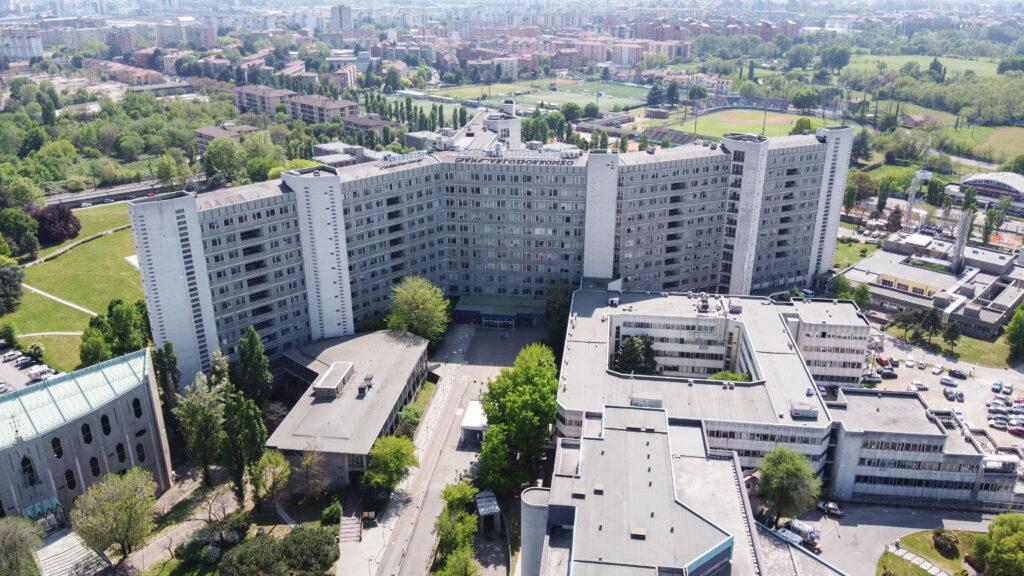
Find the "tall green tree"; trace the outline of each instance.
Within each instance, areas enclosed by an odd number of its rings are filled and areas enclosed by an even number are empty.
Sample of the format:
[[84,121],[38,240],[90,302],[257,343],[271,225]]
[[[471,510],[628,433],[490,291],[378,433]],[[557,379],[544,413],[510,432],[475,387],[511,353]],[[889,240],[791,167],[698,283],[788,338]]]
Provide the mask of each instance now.
[[94,484],[75,500],[71,513],[72,528],[87,546],[101,553],[115,546],[120,554],[119,565],[124,563],[130,554],[144,544],[155,526],[153,522],[156,486],[149,471],[139,468],[132,468],[122,475],[109,474],[98,483]]
[[234,494],[239,505],[244,505],[246,493],[246,476],[263,455],[267,438],[267,433],[259,406],[238,389],[232,387],[225,391],[224,422],[224,439],[221,449],[221,462],[228,472]]
[[943,340],[949,347],[952,352],[961,336],[961,332],[958,324],[954,321],[948,321],[943,330]]
[[758,489],[774,518],[774,525],[777,526],[781,517],[793,517],[812,508],[820,495],[821,482],[804,456],[792,450],[781,446],[773,449],[765,455],[761,463],[761,476]]
[[162,347],[154,348],[152,355],[154,374],[161,392],[161,399],[166,409],[173,410],[177,399],[177,389],[181,378],[181,374],[172,342],[167,340]]
[[204,374],[198,373],[192,384],[186,387],[183,394],[179,394],[173,412],[184,436],[186,453],[192,463],[201,468],[204,485],[211,485],[211,466],[218,461],[225,440],[224,421],[224,390],[220,386],[210,387]]
[[208,177],[219,173],[224,175],[228,180],[232,180],[241,173],[246,160],[239,144],[229,137],[216,138],[209,143],[203,156],[203,165]]
[[362,481],[366,484],[390,492],[408,475],[410,469],[419,465],[412,440],[404,437],[392,436],[384,436],[378,438],[374,443],[369,454],[369,461]]
[[1024,573],[1024,513],[1003,513],[992,520],[986,533],[976,538],[971,545],[971,556],[977,562],[978,573],[987,576],[1018,576]]
[[24,278],[24,270],[13,260],[4,256],[0,256],[0,315],[9,313],[14,311],[20,304],[23,292],[22,286],[22,282]]
[[657,365],[654,355],[651,338],[645,336],[629,336],[622,339],[619,350],[615,356],[613,364],[616,371],[628,374],[630,373],[646,375],[655,374],[657,369]]
[[273,378],[269,368],[269,361],[266,356],[262,340],[260,336],[251,324],[238,344],[238,358],[232,367],[232,382],[260,407],[265,407],[270,398],[272,390]]
[[84,366],[90,366],[111,359],[113,356],[110,346],[101,330],[94,327],[87,327],[83,333],[79,349],[79,353],[81,361]]
[[842,275],[837,275],[833,281],[833,291],[836,297],[844,300],[852,298],[853,289],[849,279]]
[[1002,209],[996,208],[988,208],[985,213],[982,229],[983,243],[988,244],[994,232],[998,230],[1005,221],[1005,213]]
[[249,479],[253,489],[254,500],[259,508],[265,505],[276,505],[283,493],[291,474],[291,468],[290,464],[283,454],[277,450],[267,450],[252,468]]
[[853,290],[852,299],[857,305],[860,310],[866,310],[871,301],[872,295],[869,285],[866,283],[861,283]]
[[799,117],[790,131],[790,135],[797,135],[806,132],[810,133],[813,132],[813,125],[811,119],[806,117]]
[[109,307],[107,319],[109,326],[108,340],[110,344],[111,351],[114,356],[124,355],[144,347],[146,343],[146,330],[137,308],[131,304],[118,301]]
[[20,257],[24,256],[33,257],[39,251],[38,230],[38,222],[23,210],[16,208],[0,209],[0,233],[6,241],[13,256]]
[[42,543],[43,530],[40,526],[26,518],[12,516],[0,519],[0,574],[26,576],[37,576],[39,572],[34,557],[35,551]]
[[432,347],[436,347],[443,338],[449,324],[449,301],[440,290],[427,279],[417,276],[406,276],[393,290],[391,300],[391,309],[386,318],[386,325],[390,330],[406,331],[427,339]]

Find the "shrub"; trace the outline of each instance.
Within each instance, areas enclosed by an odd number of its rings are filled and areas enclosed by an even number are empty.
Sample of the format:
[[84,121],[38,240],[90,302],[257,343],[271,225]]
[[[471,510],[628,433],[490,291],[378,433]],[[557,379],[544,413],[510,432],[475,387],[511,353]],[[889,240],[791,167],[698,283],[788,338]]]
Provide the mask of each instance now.
[[216,564],[221,559],[222,553],[220,548],[215,545],[207,545],[202,550],[201,559],[203,564],[211,565]]
[[288,567],[282,555],[280,542],[268,536],[259,536],[248,540],[224,554],[219,567],[221,576],[250,576],[257,574],[264,576],[286,576],[288,572]]
[[954,533],[942,528],[936,528],[933,532],[933,545],[938,552],[947,557],[956,557],[959,553],[958,549],[959,539]]
[[323,573],[337,561],[339,554],[339,548],[332,531],[321,528],[310,528],[298,527],[289,532],[282,540],[280,546],[281,553],[290,568],[301,573],[310,573],[314,574]]
[[321,525],[326,526],[331,526],[336,525],[339,523],[343,513],[343,507],[338,497],[335,497],[329,505],[322,510],[321,515]]

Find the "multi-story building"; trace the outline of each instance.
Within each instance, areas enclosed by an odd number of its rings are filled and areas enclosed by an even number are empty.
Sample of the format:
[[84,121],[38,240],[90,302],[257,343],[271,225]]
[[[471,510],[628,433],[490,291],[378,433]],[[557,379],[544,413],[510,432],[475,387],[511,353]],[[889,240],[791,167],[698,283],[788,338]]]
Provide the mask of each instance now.
[[120,357],[0,396],[0,483],[4,488],[0,494],[0,516],[25,516],[51,529],[69,524],[69,513],[74,499],[107,474],[120,473],[136,466],[151,471],[159,493],[171,485],[170,458],[156,383],[148,351],[140,350]]
[[331,7],[331,28],[334,30],[352,30],[353,26],[352,9],[350,5],[336,5]]
[[303,95],[289,97],[285,102],[288,107],[290,115],[294,118],[309,123],[322,123],[358,114],[360,108],[357,103],[342,99],[332,99],[327,97],[311,95]]
[[9,28],[0,32],[0,47],[3,55],[10,60],[29,60],[43,55],[43,49],[42,36],[38,30]]
[[288,90],[259,85],[246,85],[236,87],[232,90],[236,106],[243,112],[250,112],[268,115],[275,115],[277,106],[285,102],[297,93]]
[[197,148],[200,154],[205,153],[206,149],[211,142],[218,138],[228,138],[237,142],[241,142],[245,136],[259,130],[256,126],[241,124],[225,123],[220,126],[206,126],[195,129],[194,133],[196,140]]
[[339,89],[352,88],[357,88],[358,70],[354,64],[349,64],[340,67],[332,72],[328,76],[328,80],[333,82]]
[[197,50],[208,50],[217,46],[216,31],[213,27],[196,24],[185,26],[185,43],[189,46]]
[[[484,296],[544,302],[550,282],[576,286],[582,277],[617,279],[624,288],[657,291],[701,290],[742,294],[806,284],[830,268],[836,228],[852,130],[846,127],[821,129],[817,134],[770,139],[730,135],[715,145],[695,145],[625,154],[507,150],[496,132],[483,128],[489,116],[482,113],[459,135],[456,150],[388,157],[378,162],[284,173],[281,180],[195,195],[179,193],[133,202],[131,209],[143,279],[157,343],[173,340],[186,376],[208,366],[210,354],[219,346],[229,353],[242,329],[260,312],[259,329],[274,354],[307,336],[291,334],[309,319],[309,339],[350,334],[354,323],[372,319],[387,311],[391,286],[407,274],[426,276],[452,297]],[[272,264],[286,269],[274,278],[287,285],[267,294],[268,269]],[[266,308],[268,299],[287,298],[290,317]],[[227,270],[223,279],[213,274],[211,267]],[[180,311],[193,309],[192,322]]]

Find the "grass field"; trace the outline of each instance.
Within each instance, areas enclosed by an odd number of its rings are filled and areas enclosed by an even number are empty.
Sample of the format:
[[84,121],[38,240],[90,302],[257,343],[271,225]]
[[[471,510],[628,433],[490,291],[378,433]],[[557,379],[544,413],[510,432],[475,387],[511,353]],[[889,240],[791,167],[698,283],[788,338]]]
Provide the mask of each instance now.
[[[696,130],[698,134],[715,137],[719,137],[730,132],[752,133],[761,134],[763,129],[765,135],[770,137],[788,135],[800,115],[776,113],[751,110],[728,110],[696,117]],[[669,127],[686,132],[694,132],[694,117],[691,116],[686,122],[673,124]],[[819,119],[811,118],[812,125],[816,127],[822,124]]]
[[26,269],[25,282],[44,291],[77,304],[98,313],[103,313],[111,300],[120,298],[127,302],[133,302],[143,297],[140,272],[125,260],[126,256],[136,254],[131,231],[127,229],[82,245],[52,260]]
[[90,317],[86,314],[28,290],[24,290],[21,303],[16,311],[0,317],[0,323],[10,323],[18,335],[45,332],[81,332],[86,326]]
[[78,236],[61,244],[46,247],[39,252],[39,256],[45,256],[65,246],[103,231],[115,228],[129,223],[127,203],[124,202],[74,210],[74,214],[79,220],[81,224],[81,229]]
[[[926,69],[933,60],[933,56],[913,55],[898,55],[882,56],[859,54],[852,56],[848,68],[858,70],[875,70],[879,62],[883,62],[890,68],[898,69],[908,62],[912,61],[918,63],[922,70]],[[946,57],[940,57],[939,62],[947,68],[947,73],[973,71],[979,76],[996,76],[997,62],[972,60]]]
[[[961,361],[991,368],[1009,368],[1009,348],[1005,334],[1000,336],[994,341],[984,340],[962,335],[956,345],[952,356]],[[940,335],[936,334],[930,344],[927,340],[914,344],[935,353],[940,353],[948,356],[949,352]],[[890,335],[902,340],[904,336],[904,329],[891,326],[885,330]]]
[[[997,160],[1008,160],[1024,153],[1024,127],[1006,126],[969,126],[954,130],[956,123],[956,115],[943,111],[929,108],[909,103],[903,103],[900,107],[901,112],[912,115],[923,115],[938,120],[944,127],[944,133],[955,141],[976,149],[980,153],[990,154]],[[879,111],[890,109],[889,101],[884,100],[879,102]],[[896,103],[892,102],[891,109],[895,111]]]
[[843,270],[879,250],[878,246],[873,244],[837,242],[833,260],[833,267]]
[[[878,562],[876,569],[876,576],[883,576],[887,570],[897,576],[929,576],[928,572],[889,552],[884,552]],[[149,574],[149,571],[144,574]]]
[[[452,97],[477,99],[483,96],[486,104],[495,105],[503,98],[514,96],[517,103],[524,105],[536,105],[542,102],[559,105],[574,102],[582,106],[596,101],[602,111],[612,110],[616,105],[621,107],[632,106],[643,103],[647,90],[643,88],[593,82],[555,81],[557,90],[551,90],[552,79],[539,79],[535,80],[493,84],[451,87],[438,89],[434,93]],[[597,92],[604,92],[604,96],[597,98]]]
[[1003,158],[1005,160],[1024,154],[1024,127],[996,127],[994,128],[987,128],[990,132],[987,138],[981,144],[978,148],[979,151],[993,154],[994,156]]
[[39,343],[44,349],[44,362],[49,366],[61,372],[68,372],[77,368],[81,362],[79,352],[81,338],[77,336],[34,336],[21,339],[20,344],[23,350],[35,343]]
[[933,545],[932,531],[928,530],[904,536],[900,541],[902,545],[937,566],[948,574],[955,574],[964,568],[962,559],[964,554],[970,550],[971,543],[982,533],[961,531],[952,531],[959,539],[958,554],[951,558],[942,555]]

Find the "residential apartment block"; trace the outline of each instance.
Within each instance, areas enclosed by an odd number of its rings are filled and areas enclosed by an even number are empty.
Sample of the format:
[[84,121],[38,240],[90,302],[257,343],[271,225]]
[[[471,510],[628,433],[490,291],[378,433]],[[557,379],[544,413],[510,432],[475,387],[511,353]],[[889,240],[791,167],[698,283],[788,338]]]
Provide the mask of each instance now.
[[276,113],[277,104],[284,103],[297,93],[284,89],[276,89],[271,87],[259,85],[236,86],[232,90],[236,106],[243,112],[250,112],[268,115],[272,115]]
[[820,129],[817,134],[768,139],[741,135],[726,136],[721,142],[623,154],[598,152],[507,150],[481,120],[459,138],[469,144],[460,150],[404,155],[337,168],[325,167],[286,172],[282,179],[195,195],[182,192],[133,202],[130,206],[146,294],[156,342],[173,341],[186,376],[206,368],[215,347],[232,354],[239,335],[250,323],[257,327],[272,358],[305,341],[351,334],[356,323],[371,320],[387,311],[392,286],[406,275],[424,275],[452,297],[491,297],[542,305],[552,281],[571,289],[585,278],[617,279],[625,289],[746,293],[806,284],[830,267],[852,131],[847,127]]
[[293,96],[286,101],[291,117],[310,123],[318,123],[327,122],[353,115],[358,114],[359,107],[357,103],[342,99],[333,99],[321,96],[309,95],[305,96]]

